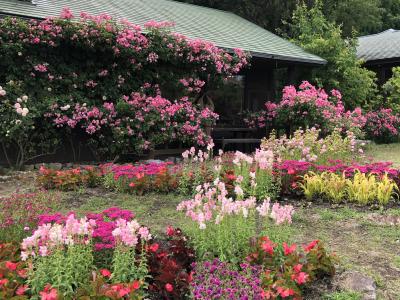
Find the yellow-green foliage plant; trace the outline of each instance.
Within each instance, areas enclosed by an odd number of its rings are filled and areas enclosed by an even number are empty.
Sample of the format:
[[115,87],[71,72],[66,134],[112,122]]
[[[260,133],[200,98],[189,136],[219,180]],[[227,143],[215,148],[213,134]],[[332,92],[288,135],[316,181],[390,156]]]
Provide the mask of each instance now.
[[309,173],[304,175],[303,178],[303,183],[300,184],[301,189],[302,189],[307,200],[312,200],[313,198],[322,194],[324,184],[324,179],[319,175],[313,172],[309,172]]
[[311,200],[318,196],[321,196],[333,202],[338,203],[345,200],[364,205],[370,204],[376,201],[381,205],[386,205],[393,196],[399,196],[400,190],[394,181],[386,174],[382,176],[371,174],[366,174],[356,171],[353,177],[346,179],[345,173],[341,174],[326,172],[319,174],[310,172],[303,177],[303,181],[300,185],[307,200]]
[[399,189],[397,185],[393,180],[389,178],[388,174],[385,174],[376,184],[376,198],[379,204],[384,205],[386,205],[389,201],[391,199],[392,195],[394,195],[398,196]]
[[367,204],[373,202],[376,198],[376,187],[377,183],[376,176],[372,174],[367,174],[356,171],[354,174],[353,178],[347,179],[347,190],[348,200],[354,202],[366,205]]
[[338,203],[344,200],[346,196],[346,189],[347,181],[344,173],[341,174],[341,175],[334,173],[329,172],[325,172],[321,174],[322,179],[323,177],[322,194],[324,195],[330,200],[336,203]]

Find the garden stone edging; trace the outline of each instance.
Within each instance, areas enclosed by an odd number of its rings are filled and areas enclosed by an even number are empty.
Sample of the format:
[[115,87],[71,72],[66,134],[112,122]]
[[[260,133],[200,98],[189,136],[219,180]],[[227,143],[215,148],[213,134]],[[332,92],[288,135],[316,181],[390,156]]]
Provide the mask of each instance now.
[[343,291],[352,291],[361,293],[362,297],[362,300],[377,300],[376,291],[376,285],[373,279],[359,272],[355,271],[347,271],[342,274],[336,278],[336,284],[339,289]]

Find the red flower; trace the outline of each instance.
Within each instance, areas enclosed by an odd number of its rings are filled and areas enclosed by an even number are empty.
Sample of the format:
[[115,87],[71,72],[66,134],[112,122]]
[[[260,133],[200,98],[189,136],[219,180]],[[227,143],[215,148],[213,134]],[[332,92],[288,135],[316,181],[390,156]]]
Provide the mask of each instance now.
[[39,293],[41,297],[41,300],[57,300],[58,294],[56,289],[55,288],[51,288],[51,285],[49,284],[47,284],[44,289],[44,290]]
[[1,279],[0,282],[0,286],[6,285],[9,281],[8,279]]
[[12,271],[16,270],[17,266],[17,263],[13,263],[9,261],[6,261],[5,264],[6,268],[11,271]]
[[107,269],[102,269],[101,268],[100,273],[103,277],[109,277],[111,276],[111,272]]
[[145,174],[143,173],[138,173],[135,175],[137,179],[139,179],[143,178]]
[[296,273],[299,273],[301,270],[303,266],[302,264],[298,264],[294,266],[293,269]]
[[275,244],[270,240],[267,237],[261,245],[261,248],[267,253],[271,255],[273,255],[274,251]]
[[23,278],[27,278],[27,269],[20,269],[22,270],[17,270],[17,273],[19,277]]
[[292,279],[296,281],[299,285],[304,284],[307,280],[309,276],[308,274],[304,272],[299,272],[301,273],[295,274],[292,275]]
[[319,240],[315,240],[311,242],[306,246],[304,247],[304,251],[308,253],[309,252],[319,243]]
[[111,289],[116,292],[117,292],[119,297],[121,297],[121,298],[130,293],[130,289],[126,287],[125,287],[121,284],[116,284],[111,287]]
[[295,251],[297,246],[295,245],[297,244],[294,244],[291,246],[289,248],[286,242],[283,243],[284,255],[287,256],[289,255]]
[[173,236],[175,232],[174,228],[172,226],[168,226],[166,229],[166,232],[167,236]]
[[27,290],[29,289],[28,286],[29,285],[21,285],[23,286],[19,286],[16,291],[16,295],[20,296],[24,295]]
[[136,290],[140,288],[140,282],[137,280],[135,280],[131,285],[131,291],[134,290]]
[[288,174],[291,175],[295,174],[295,170],[293,168],[289,168],[287,171]]
[[233,181],[236,180],[236,176],[233,174],[226,174],[226,178],[229,180]]
[[132,183],[129,183],[129,187],[135,187],[136,184],[134,182],[130,182]]
[[168,284],[165,284],[165,288],[168,292],[172,292],[173,291],[173,287],[170,283],[166,283]]
[[156,253],[159,248],[159,244],[155,243],[153,244],[149,247],[150,251]]
[[282,298],[286,298],[287,297],[292,296],[294,295],[294,291],[293,290],[288,288],[286,289],[283,287],[277,287],[276,289],[278,293]]
[[193,273],[195,272],[191,271],[188,276],[188,281],[189,283],[193,281]]

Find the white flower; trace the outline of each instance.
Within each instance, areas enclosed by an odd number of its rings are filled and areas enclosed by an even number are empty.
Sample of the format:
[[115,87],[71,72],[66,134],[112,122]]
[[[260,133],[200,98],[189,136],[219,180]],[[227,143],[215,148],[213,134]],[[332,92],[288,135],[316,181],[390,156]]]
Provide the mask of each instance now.
[[21,115],[24,117],[29,113],[29,109],[25,107],[25,108],[22,109]]
[[17,98],[17,102],[20,103],[22,103],[23,100],[21,98]]
[[65,111],[69,109],[70,107],[70,105],[66,105],[62,107],[59,108],[63,111]]
[[53,89],[49,87],[48,89],[47,87],[47,91],[51,92],[52,90]]
[[107,98],[108,97],[104,96],[102,98],[103,101],[107,100]]
[[26,101],[27,103],[28,97],[27,95],[23,95],[22,98],[22,99],[25,103]]

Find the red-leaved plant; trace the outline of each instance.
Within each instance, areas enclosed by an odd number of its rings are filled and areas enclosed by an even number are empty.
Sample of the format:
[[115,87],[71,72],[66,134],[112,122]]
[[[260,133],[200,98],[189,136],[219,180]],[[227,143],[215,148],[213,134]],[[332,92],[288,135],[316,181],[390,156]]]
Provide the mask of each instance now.
[[150,273],[152,280],[149,288],[152,293],[157,294],[158,298],[156,299],[181,299],[181,297],[189,292],[189,284],[191,280],[191,265],[194,261],[195,257],[193,249],[188,247],[186,238],[180,229],[169,226],[166,231],[167,241],[159,244],[154,244],[150,249],[149,263]]
[[302,247],[303,251],[299,250],[296,244],[290,245],[284,242],[282,245],[272,242],[268,237],[264,236],[254,242],[253,252],[248,255],[247,259],[250,263],[260,265],[264,268],[264,272],[262,284],[264,292],[265,299],[294,299],[298,300],[302,299],[302,287],[322,277],[334,275],[335,269],[334,265],[336,258],[334,254],[329,254],[320,240],[315,240],[308,244]]

